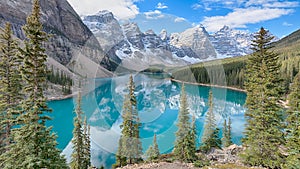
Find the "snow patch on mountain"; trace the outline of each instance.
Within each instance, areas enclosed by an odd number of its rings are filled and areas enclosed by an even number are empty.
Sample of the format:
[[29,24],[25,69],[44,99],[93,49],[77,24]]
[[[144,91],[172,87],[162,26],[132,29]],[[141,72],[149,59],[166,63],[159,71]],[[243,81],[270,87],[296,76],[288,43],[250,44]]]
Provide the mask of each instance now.
[[236,30],[232,29],[227,26],[224,26],[223,28],[211,35],[210,36],[210,40],[219,55],[228,57],[241,56],[249,54],[252,52],[250,48],[252,40],[254,35],[251,33],[247,31]]
[[246,31],[242,31],[231,29],[227,26],[225,26],[221,29],[210,36],[203,26],[199,25],[188,29],[183,32],[168,34],[167,30],[163,29],[158,36],[152,29],[142,33],[137,23],[126,22],[122,25],[116,20],[111,12],[107,11],[101,11],[98,14],[84,17],[83,22],[90,28],[97,38],[101,45],[105,50],[110,58],[126,68],[137,70],[144,70],[152,65],[177,66],[183,66],[188,64],[192,64],[204,61],[251,54],[250,45],[254,35]]

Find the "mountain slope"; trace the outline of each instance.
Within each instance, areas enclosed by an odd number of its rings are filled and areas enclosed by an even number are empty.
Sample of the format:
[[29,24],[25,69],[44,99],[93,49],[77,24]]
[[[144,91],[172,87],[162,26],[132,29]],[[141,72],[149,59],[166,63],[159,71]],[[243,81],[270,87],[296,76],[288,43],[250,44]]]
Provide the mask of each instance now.
[[300,41],[300,29],[298,29],[298,30],[285,37],[274,43],[275,46],[280,47],[288,47],[288,46],[296,43]]
[[[41,11],[42,15],[41,19],[44,27],[44,31],[52,35],[48,42],[45,45],[47,54],[59,63],[67,67],[74,72],[80,75],[85,76],[88,72],[80,72],[73,66],[77,61],[75,56],[83,54],[87,58],[98,65],[95,69],[100,70],[95,76],[104,77],[112,76],[110,72],[101,68],[101,66],[98,66],[104,56],[102,49],[98,42],[89,29],[82,23],[81,19],[66,0],[40,0]],[[21,39],[25,39],[22,28],[26,21],[26,16],[31,13],[32,0],[13,1],[9,0],[2,0],[0,3],[0,26],[3,26],[7,22],[11,22],[13,27],[14,34]],[[72,61],[73,65],[70,65]]]

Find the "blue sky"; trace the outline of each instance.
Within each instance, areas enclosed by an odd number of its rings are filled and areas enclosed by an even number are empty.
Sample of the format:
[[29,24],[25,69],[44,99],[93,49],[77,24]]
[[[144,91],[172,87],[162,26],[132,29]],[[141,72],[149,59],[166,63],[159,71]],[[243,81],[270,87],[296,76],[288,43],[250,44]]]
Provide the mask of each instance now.
[[164,28],[170,32],[180,32],[188,27],[202,24],[210,32],[214,32],[227,25],[235,29],[249,30],[251,32],[255,32],[262,26],[270,30],[272,33],[280,38],[293,32],[300,28],[300,2],[297,0],[216,0],[84,0],[68,0],[77,12],[81,15],[85,15],[94,14],[101,10],[107,10],[112,11],[119,20],[130,20],[138,23],[142,31],[146,31],[148,29],[152,29],[157,33]]

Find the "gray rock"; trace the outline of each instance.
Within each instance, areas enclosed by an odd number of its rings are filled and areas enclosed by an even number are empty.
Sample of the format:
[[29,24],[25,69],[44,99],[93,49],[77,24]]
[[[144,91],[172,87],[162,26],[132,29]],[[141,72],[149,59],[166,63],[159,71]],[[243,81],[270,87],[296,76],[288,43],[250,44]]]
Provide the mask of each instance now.
[[212,149],[207,155],[208,160],[212,161],[219,164],[234,163],[240,163],[239,157],[238,155],[243,149],[243,147],[234,144],[230,146],[222,149]]
[[[83,23],[78,15],[66,0],[40,0],[41,12],[42,16],[41,19],[43,26],[44,31],[52,35],[48,42],[45,45],[47,54],[58,62],[65,66],[69,65],[71,60],[80,53],[82,53],[90,59],[99,65],[104,55],[103,51],[97,40],[87,26]],[[7,22],[11,22],[13,27],[14,34],[20,39],[24,39],[25,37],[22,28],[26,21],[26,17],[31,13],[32,9],[32,0],[24,0],[20,1],[12,0],[1,0],[0,5],[0,26],[2,26]],[[102,74],[106,77],[108,75]],[[73,69],[70,66],[69,69]]]

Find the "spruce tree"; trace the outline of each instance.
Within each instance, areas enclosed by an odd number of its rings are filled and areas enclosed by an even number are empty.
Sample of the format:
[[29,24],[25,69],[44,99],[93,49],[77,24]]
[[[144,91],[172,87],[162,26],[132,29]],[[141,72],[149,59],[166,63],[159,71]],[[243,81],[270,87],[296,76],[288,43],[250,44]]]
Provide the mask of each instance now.
[[180,108],[178,114],[178,120],[177,125],[178,129],[176,132],[176,139],[174,149],[174,154],[177,159],[184,162],[192,162],[196,159],[194,159],[194,155],[195,149],[194,149],[189,145],[195,141],[193,137],[191,136],[193,132],[193,130],[190,121],[188,105],[187,100],[187,96],[186,96],[184,84],[183,83],[181,91],[180,104]]
[[83,124],[83,136],[84,140],[83,138],[84,148],[84,166],[90,167],[91,165],[91,148],[90,131],[90,125],[87,124],[87,119],[86,116]]
[[222,143],[223,147],[227,147],[233,144],[231,140],[232,139],[231,136],[231,120],[229,117],[228,121],[228,125],[226,119],[224,121],[223,129],[222,133],[223,131]]
[[151,162],[154,161],[154,154],[153,145],[150,145],[148,149],[147,149],[145,154],[146,160]]
[[288,150],[288,154],[287,162],[285,167],[291,169],[298,169],[300,165],[300,71],[294,79],[291,88],[291,92],[288,98],[289,102],[289,108],[287,112],[288,116],[287,117],[287,131],[288,133],[286,139],[287,137],[287,142],[286,146]]
[[154,157],[153,155],[154,159],[158,159],[160,155],[160,153],[159,148],[157,142],[157,137],[155,133],[154,136],[153,141],[153,145]]
[[112,167],[114,168],[121,167],[127,165],[126,161],[126,157],[124,157],[122,151],[123,151],[122,144],[123,140],[122,142],[122,135],[119,140],[118,149],[116,153],[116,161],[115,165],[114,163]]
[[160,155],[160,154],[157,142],[156,134],[154,134],[152,146],[151,144],[146,152],[146,157],[148,161],[153,161],[158,159]]
[[246,104],[247,110],[245,114],[247,121],[245,131],[245,137],[243,140],[243,144],[246,148],[242,156],[245,163],[250,165],[265,166],[263,167],[274,168],[278,167],[284,162],[282,155],[279,150],[279,146],[283,145],[284,141],[282,124],[283,120],[281,107],[279,106],[278,101],[282,92],[281,86],[281,80],[279,77],[279,71],[280,65],[278,61],[278,55],[271,50],[272,47],[271,42],[274,37],[270,35],[271,34],[262,27],[259,32],[256,34],[252,44],[252,48],[254,52],[249,58],[247,65],[247,73],[245,87],[247,91],[247,95]]
[[23,28],[24,32],[26,36],[24,49],[20,49],[22,62],[21,72],[24,86],[22,90],[26,95],[21,104],[22,110],[20,116],[17,117],[19,127],[13,129],[12,132],[13,144],[10,145],[8,151],[1,155],[4,160],[4,168],[66,168],[66,162],[64,158],[60,156],[60,150],[57,149],[56,135],[51,132],[51,127],[47,128],[45,124],[50,118],[43,113],[50,111],[46,103],[46,99],[44,94],[46,79],[46,64],[47,56],[43,47],[43,43],[47,40],[47,34],[42,31],[42,25],[40,21],[40,9],[38,0],[34,0],[32,14],[28,16],[26,25]]
[[42,31],[42,25],[40,22],[40,14],[39,1],[34,0],[32,14],[27,18],[27,22],[23,29],[26,36],[24,49],[20,49],[21,53],[21,58],[23,62],[21,69],[21,72],[24,86],[22,90],[26,95],[26,96],[21,105],[22,110],[20,115],[17,120],[19,126],[13,129],[11,133],[13,141],[13,143],[7,148],[10,149],[1,155],[1,159],[4,159],[4,168],[67,168],[66,163],[64,158],[60,156],[60,150],[57,149],[56,135],[51,132],[51,128],[46,128],[45,123],[50,117],[45,116],[43,112],[50,111],[46,103],[46,99],[43,93],[45,87],[46,77],[46,67],[45,63],[47,58],[45,54],[45,50],[42,46],[45,41],[46,41],[47,37],[46,33]]
[[188,148],[187,155],[189,160],[190,158],[190,162],[192,162],[196,160],[197,159],[196,154],[197,146],[196,144],[197,140],[196,125],[196,120],[194,115],[193,117],[191,126],[191,130],[189,131],[188,138],[189,138],[188,141]]
[[205,152],[209,151],[212,148],[221,148],[221,141],[218,135],[219,133],[219,129],[217,128],[216,121],[213,109],[214,106],[213,101],[213,95],[211,89],[209,92],[209,109],[206,115],[205,123],[204,127],[204,131],[202,137],[202,143],[200,149]]
[[85,164],[85,155],[84,142],[84,138],[82,122],[82,116],[83,114],[81,106],[81,93],[78,94],[78,95],[75,112],[76,114],[76,116],[74,118],[74,125],[72,142],[73,146],[73,150],[71,156],[71,163],[70,165],[72,169],[86,169],[87,167]]
[[126,164],[130,164],[137,163],[141,161],[142,151],[142,144],[140,140],[140,136],[139,131],[141,124],[140,125],[140,120],[138,114],[136,97],[134,93],[135,91],[135,87],[132,75],[131,75],[129,79],[129,87],[128,85],[129,92],[125,97],[123,105],[122,114],[123,122],[121,126],[120,126],[122,130],[122,135],[120,138],[121,142],[119,142],[119,146],[117,154],[116,152],[117,163],[122,164],[126,161]]
[[11,142],[11,129],[14,125],[16,117],[18,113],[18,108],[22,97],[21,90],[21,78],[19,68],[21,64],[18,58],[18,46],[17,41],[13,39],[12,35],[11,24],[6,22],[5,28],[0,30],[3,32],[0,35],[0,87],[0,146],[0,154],[2,154],[8,147]]

